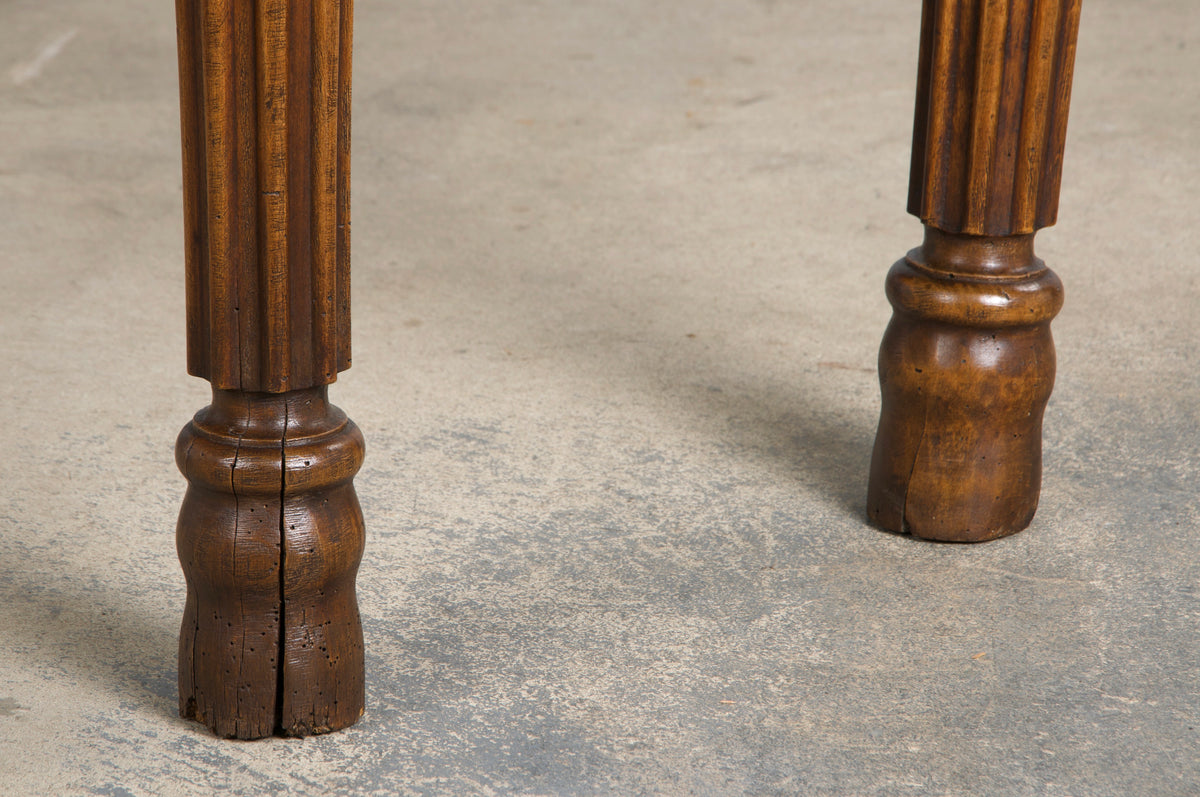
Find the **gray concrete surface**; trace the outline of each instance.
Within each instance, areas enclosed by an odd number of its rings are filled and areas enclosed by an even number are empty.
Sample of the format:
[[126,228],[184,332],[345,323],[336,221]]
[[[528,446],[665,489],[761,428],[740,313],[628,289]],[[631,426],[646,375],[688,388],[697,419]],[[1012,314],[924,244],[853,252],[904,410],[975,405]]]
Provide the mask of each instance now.
[[1200,793],[1200,501],[1200,265],[1197,261],[1200,167],[1200,14],[1193,0],[1087,0],[1059,226],[1040,235],[1039,251],[1065,279],[1069,300],[1055,327],[1061,376],[1046,418],[1046,470],[1041,512],[1023,535],[978,547],[934,546],[874,531],[862,519],[865,473],[878,405],[874,358],[888,312],[882,275],[921,233],[903,212],[918,22],[916,2],[760,0],[359,0],[356,61],[354,365],[332,392],[368,436],[368,461],[357,483],[370,530],[360,587],[368,647],[368,715],[351,731],[303,741],[223,742],[175,716],[175,639],[184,596],[172,530],[184,485],[171,460],[175,432],[207,399],[206,384],[184,375],[180,180],[172,8],[150,0],[0,0],[0,795],[393,794],[571,794],[1186,795]]

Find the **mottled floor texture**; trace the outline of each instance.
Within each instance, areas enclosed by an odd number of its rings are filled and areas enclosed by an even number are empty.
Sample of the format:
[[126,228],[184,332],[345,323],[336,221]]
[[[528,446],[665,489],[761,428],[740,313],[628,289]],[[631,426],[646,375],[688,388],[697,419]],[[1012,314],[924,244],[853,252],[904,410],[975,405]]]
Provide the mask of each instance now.
[[865,474],[878,411],[875,353],[890,311],[881,288],[887,266],[920,240],[920,224],[904,214],[919,5],[888,0],[358,0],[355,80],[355,363],[331,393],[366,433],[369,458],[357,482],[369,528],[359,587],[368,648],[368,714],[350,731],[301,741],[225,742],[176,717],[176,638],[185,594],[172,531],[185,484],[173,465],[173,437],[209,394],[184,368],[181,191],[173,7],[159,0],[0,0],[0,795],[450,794],[1194,795],[1200,792],[1200,239],[1200,14],[1193,0],[1086,0],[1059,225],[1039,236],[1039,252],[1067,283],[1067,304],[1055,325],[1060,377],[1046,417],[1045,483],[1039,516],[1024,534],[978,547],[932,545],[877,531],[863,521]]

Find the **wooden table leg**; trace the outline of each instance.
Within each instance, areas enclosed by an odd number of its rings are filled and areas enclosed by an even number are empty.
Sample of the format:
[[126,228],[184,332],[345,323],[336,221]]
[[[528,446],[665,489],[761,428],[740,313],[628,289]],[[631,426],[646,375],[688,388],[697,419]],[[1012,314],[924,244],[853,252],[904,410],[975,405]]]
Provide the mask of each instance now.
[[1033,252],[1034,233],[1056,221],[1062,160],[1081,0],[924,0],[909,209],[925,223],[925,243],[891,268],[886,291],[895,311],[878,357],[883,408],[872,460],[868,498],[868,517],[883,527],[935,540],[980,542],[1016,532],[1029,525],[1037,506],[1040,486],[1042,414],[1054,383],[1055,360],[1049,324],[1062,305],[1062,283]]
[[363,547],[363,520],[351,482],[363,458],[363,440],[355,425],[327,401],[327,387],[350,363],[349,306],[349,135],[352,0],[177,0],[183,145],[189,373],[211,381],[214,400],[183,429],[176,446],[177,461],[189,484],[177,526],[177,546],[188,587],[180,641],[179,684],[181,713],[223,736],[241,738],[318,733],[350,726],[364,711],[363,645],[354,582]]

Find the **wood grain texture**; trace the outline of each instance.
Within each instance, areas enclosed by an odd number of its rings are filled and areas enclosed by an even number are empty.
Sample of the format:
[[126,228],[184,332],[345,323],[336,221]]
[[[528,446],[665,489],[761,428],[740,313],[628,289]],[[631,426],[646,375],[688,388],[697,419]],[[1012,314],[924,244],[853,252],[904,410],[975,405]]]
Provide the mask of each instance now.
[[1037,508],[1041,481],[1041,419],[1055,379],[1055,353],[1049,325],[1064,301],[1061,282],[1033,252],[1033,235],[994,239],[951,235],[928,227],[925,244],[894,265],[887,278],[887,293],[895,311],[880,348],[881,418],[873,452],[868,493],[868,517],[883,528],[934,540],[976,542],[1012,534],[1028,526]]
[[180,641],[180,709],[183,716],[204,723],[220,736],[250,739],[276,734],[300,736],[338,729],[353,723],[364,712],[363,637],[355,594],[355,579],[364,544],[364,525],[352,481],[362,462],[364,447],[360,432],[339,410],[328,403],[325,387],[280,394],[214,390],[213,403],[196,415],[180,434],[176,448],[177,464],[189,482],[177,528],[177,546],[188,588]]
[[1027,234],[1055,223],[1056,218],[1081,0],[929,0],[924,4],[908,210],[928,224],[948,232],[998,236]]
[[350,75],[353,6],[351,0],[177,0],[183,145],[187,292],[188,369],[220,388],[280,393],[330,383],[350,365],[349,287]]
[[355,426],[327,400],[326,385],[350,365],[349,283],[350,251],[349,180],[352,2],[346,0],[177,0],[185,209],[188,371],[213,383],[213,402],[186,426],[177,442],[177,461],[189,484],[177,526],[177,547],[189,589],[180,642],[180,711],[223,736],[248,739],[276,734],[300,736],[343,728],[363,714],[364,659],[354,581],[363,549],[363,522],[352,482],[363,458],[363,440]]
[[886,529],[942,541],[976,542],[1012,534],[1030,524],[1040,499],[1042,418],[1055,378],[1055,353],[1049,325],[1064,301],[1061,281],[1033,254],[1034,232],[1056,220],[1080,0],[924,0],[908,209],[925,223],[925,243],[893,266],[886,285],[894,312],[880,348],[881,417],[872,458],[867,504],[868,518]]

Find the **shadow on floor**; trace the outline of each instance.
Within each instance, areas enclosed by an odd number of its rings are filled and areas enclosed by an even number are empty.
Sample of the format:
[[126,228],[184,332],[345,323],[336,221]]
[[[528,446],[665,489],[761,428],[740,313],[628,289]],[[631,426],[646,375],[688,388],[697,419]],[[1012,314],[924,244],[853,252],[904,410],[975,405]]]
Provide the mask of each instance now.
[[62,677],[83,681],[104,690],[121,702],[151,706],[155,712],[178,721],[175,680],[179,606],[162,607],[164,594],[153,585],[140,585],[125,593],[117,587],[134,579],[132,575],[55,568],[52,575],[26,558],[19,561],[11,549],[0,549],[0,581],[8,584],[6,614],[17,618],[2,634],[10,648],[38,650],[36,660],[63,671]]

